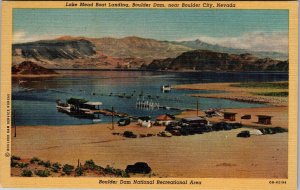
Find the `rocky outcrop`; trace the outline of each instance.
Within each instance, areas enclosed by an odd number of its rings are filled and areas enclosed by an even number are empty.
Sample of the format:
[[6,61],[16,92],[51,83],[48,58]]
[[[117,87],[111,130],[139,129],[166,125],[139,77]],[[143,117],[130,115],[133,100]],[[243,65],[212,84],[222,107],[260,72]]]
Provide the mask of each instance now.
[[53,75],[58,73],[54,71],[53,70],[42,67],[30,61],[25,61],[21,63],[12,67],[12,74],[17,75]]
[[234,54],[223,53],[206,50],[195,50],[193,51],[189,51],[182,54],[174,59],[169,59],[155,60],[147,66],[148,69],[157,70],[165,70],[166,68],[170,70],[198,70],[221,71],[288,71],[288,61],[283,61],[275,60],[268,58],[264,58],[262,59],[255,56],[247,53],[238,55]]
[[232,54],[241,54],[250,53],[256,56],[257,57],[262,58],[269,57],[273,59],[284,60],[286,60],[288,57],[289,56],[285,53],[278,52],[258,51],[253,51],[246,49],[240,49],[222,46],[221,46],[217,44],[212,44],[204,42],[198,39],[191,41],[172,42],[175,44],[182,45],[191,48],[195,50],[199,49],[225,53]]
[[168,70],[166,69],[170,68],[170,64],[174,61],[174,58],[169,58],[165,59],[156,59],[151,62],[151,64],[149,64],[146,68],[146,69],[153,70]]
[[12,48],[13,48],[13,56],[20,56],[28,58],[33,58],[37,60],[42,59],[52,60],[57,59],[75,59],[88,57],[93,55],[96,53],[94,45],[90,42],[86,40],[80,39],[82,40],[56,40],[40,41],[28,43],[18,44],[14,44]]

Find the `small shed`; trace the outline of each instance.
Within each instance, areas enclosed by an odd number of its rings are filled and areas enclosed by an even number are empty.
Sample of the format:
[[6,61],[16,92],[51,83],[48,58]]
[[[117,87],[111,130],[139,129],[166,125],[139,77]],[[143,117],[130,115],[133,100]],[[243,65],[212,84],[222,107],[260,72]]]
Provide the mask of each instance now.
[[152,117],[146,116],[142,116],[144,117],[139,117],[138,120],[138,124],[142,125],[143,122],[150,122],[151,118]]
[[224,118],[225,120],[234,121],[236,120],[235,117],[237,113],[229,112],[224,112]]
[[271,120],[272,116],[264,115],[257,115],[258,119],[258,123],[266,125],[270,125],[271,124]]
[[157,123],[161,125],[167,125],[175,119],[175,117],[171,115],[167,114],[163,114],[165,115],[161,115],[157,117],[156,118]]

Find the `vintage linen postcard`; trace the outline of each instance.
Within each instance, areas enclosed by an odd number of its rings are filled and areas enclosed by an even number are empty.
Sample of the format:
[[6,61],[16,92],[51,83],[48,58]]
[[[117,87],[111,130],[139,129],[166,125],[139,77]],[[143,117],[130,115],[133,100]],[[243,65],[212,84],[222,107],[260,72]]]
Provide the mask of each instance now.
[[167,1],[3,1],[2,6],[1,90],[1,164],[0,181],[1,187],[56,187],[99,188],[240,189],[296,189],[297,166],[298,46],[298,2],[263,2]]

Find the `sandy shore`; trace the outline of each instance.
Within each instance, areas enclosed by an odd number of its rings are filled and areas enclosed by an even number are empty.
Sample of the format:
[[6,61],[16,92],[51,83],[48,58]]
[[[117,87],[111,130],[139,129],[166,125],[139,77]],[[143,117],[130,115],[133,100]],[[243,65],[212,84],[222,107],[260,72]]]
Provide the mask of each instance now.
[[57,74],[38,74],[40,75],[32,74],[12,74],[12,77],[15,78],[41,78],[56,77],[63,76],[63,75],[59,73]]
[[121,169],[125,169],[127,165],[140,161],[147,162],[152,169],[152,172],[161,177],[206,177],[210,178],[219,177],[270,178],[287,178],[287,158],[288,142],[287,144],[288,133],[284,133],[272,135],[252,136],[248,139],[235,137],[244,128],[227,131],[212,132],[204,134],[187,136],[172,137],[170,138],[156,136],[152,137],[131,139],[125,138],[121,136],[112,135],[113,131],[122,133],[126,130],[130,130],[137,134],[157,133],[165,129],[162,127],[142,128],[134,124],[126,127],[115,127],[115,130],[111,130],[109,124],[97,124],[95,125],[69,126],[49,127],[51,126],[18,127],[18,133],[16,138],[13,138],[12,149],[12,153],[23,158],[30,158],[36,156],[44,160],[49,160],[53,162],[68,163],[76,165],[78,158],[82,161],[92,159],[98,164],[102,166],[110,165]]
[[210,98],[220,98],[232,100],[236,101],[247,102],[258,103],[274,105],[279,106],[287,106],[288,104],[288,97],[263,96],[253,94],[253,92],[257,93],[270,92],[268,91],[277,92],[288,91],[288,89],[283,89],[255,88],[248,88],[234,87],[230,85],[234,84],[238,84],[236,83],[202,83],[198,84],[192,84],[178,85],[173,88],[180,89],[205,90],[213,90],[213,91],[217,90],[222,91],[221,93],[195,94],[193,96],[203,97]]
[[[122,133],[126,130],[132,131],[136,134],[156,134],[165,129],[162,125],[149,128],[143,128],[134,123],[129,126],[123,127],[116,126],[113,131],[110,124],[103,124],[68,126],[18,126],[17,137],[12,139],[12,154],[25,159],[36,157],[53,162],[68,163],[76,165],[78,159],[83,162],[92,159],[99,165],[103,166],[110,165],[116,168],[125,169],[127,165],[137,162],[146,162],[152,168],[152,172],[161,177],[168,177],[227,178],[286,178],[288,163],[287,157],[288,145],[288,133],[283,133],[271,135],[253,136],[249,138],[237,138],[236,135],[245,128],[186,136],[174,136],[170,138],[156,136],[143,138],[130,139],[111,133]],[[279,126],[288,129],[288,115],[287,98],[275,97],[264,97],[261,103],[271,104],[270,106],[258,108],[245,108],[220,110],[237,113],[235,121],[257,129],[263,125],[257,123],[257,115],[272,115],[272,124],[264,127],[272,127]],[[196,94],[202,97],[235,99],[236,96],[247,102],[248,95],[251,101],[261,98],[250,93],[252,89],[230,87],[230,83],[215,83],[213,84],[179,85],[175,88],[213,90],[226,90],[226,93],[216,94]],[[197,111],[183,111],[177,118],[195,116]],[[223,121],[223,117],[214,117],[208,119],[213,122]],[[241,120],[241,115],[251,114],[252,118],[248,120]],[[199,115],[204,115],[203,111],[199,111]]]

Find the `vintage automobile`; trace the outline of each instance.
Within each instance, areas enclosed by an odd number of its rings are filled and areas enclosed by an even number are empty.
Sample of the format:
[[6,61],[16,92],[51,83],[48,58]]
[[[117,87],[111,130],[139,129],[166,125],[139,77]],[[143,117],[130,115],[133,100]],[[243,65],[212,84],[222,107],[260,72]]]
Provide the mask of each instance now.
[[123,118],[119,120],[118,123],[119,126],[124,126],[129,125],[131,121],[130,120],[129,118]]

